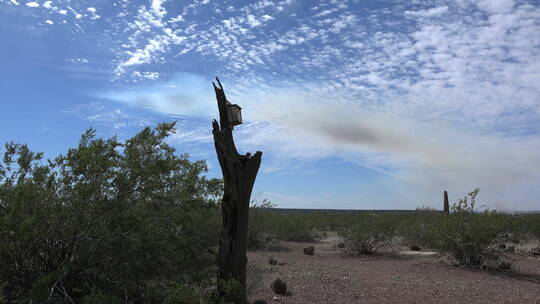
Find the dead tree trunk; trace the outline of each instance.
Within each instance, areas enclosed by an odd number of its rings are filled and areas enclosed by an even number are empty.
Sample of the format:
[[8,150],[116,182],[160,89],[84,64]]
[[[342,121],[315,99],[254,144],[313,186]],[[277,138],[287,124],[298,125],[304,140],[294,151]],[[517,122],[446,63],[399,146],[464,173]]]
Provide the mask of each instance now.
[[253,155],[249,153],[242,155],[238,153],[233,140],[232,128],[229,122],[229,113],[227,107],[227,100],[221,84],[217,78],[218,87],[214,82],[213,84],[216,95],[221,122],[213,121],[213,134],[216,152],[223,175],[224,185],[224,194],[221,202],[222,220],[222,229],[219,243],[218,272],[218,283],[231,279],[237,280],[243,288],[240,298],[231,299],[232,295],[227,294],[226,289],[218,286],[218,291],[220,298],[240,304],[247,304],[246,291],[246,274],[248,230],[248,221],[250,198],[252,190],[261,161],[262,152],[258,151]]

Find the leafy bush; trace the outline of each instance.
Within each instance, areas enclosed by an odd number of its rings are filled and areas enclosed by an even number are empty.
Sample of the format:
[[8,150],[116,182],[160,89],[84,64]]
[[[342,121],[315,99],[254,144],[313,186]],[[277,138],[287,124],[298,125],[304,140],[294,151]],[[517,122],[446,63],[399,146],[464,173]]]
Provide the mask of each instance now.
[[0,277],[3,297],[8,301],[25,303],[42,302],[122,303],[127,302],[147,303],[164,302],[169,289],[156,287],[196,285],[214,276],[219,219],[215,199],[220,190],[220,181],[208,180],[201,175],[207,170],[203,161],[190,162],[187,155],[176,156],[173,148],[166,144],[165,139],[174,129],[174,124],[161,124],[154,129],[146,128],[132,138],[122,142],[113,137],[107,140],[96,138],[94,130],[90,129],[81,138],[79,145],[53,160],[43,161],[43,154],[31,152],[27,145],[8,143],[0,168]]
[[520,214],[514,215],[515,227],[515,234],[522,236],[534,236],[540,240],[540,214],[536,213],[529,214]]
[[372,254],[383,247],[387,246],[394,234],[396,229],[391,217],[387,215],[383,216],[374,214],[367,214],[356,217],[358,221],[351,229],[346,229],[338,233],[341,241],[344,245],[342,249],[345,253],[352,255],[368,254]]
[[289,215],[280,215],[279,219],[276,223],[274,230],[275,229],[277,237],[282,240],[294,242],[317,242],[322,238],[322,234],[311,224],[307,221],[305,215],[293,214]]
[[407,246],[415,245],[425,247],[431,247],[438,238],[436,231],[436,227],[440,224],[441,218],[444,215],[438,211],[422,209],[417,209],[413,214],[403,214],[396,218],[397,226],[397,233],[400,238],[402,243]]
[[275,205],[271,202],[265,199],[260,203],[253,201],[250,210],[249,218],[248,239],[248,249],[261,249],[266,248],[270,241],[276,237],[271,228],[271,221],[273,217],[267,210],[269,208],[273,208]]
[[485,264],[487,260],[496,257],[493,251],[489,248],[492,243],[500,234],[511,231],[511,222],[507,215],[500,214],[495,211],[486,210],[482,212],[475,212],[476,198],[480,189],[477,188],[466,196],[453,206],[453,212],[449,215],[442,217],[440,224],[437,227],[436,233],[439,237],[434,244],[434,247],[441,250],[450,252],[461,264],[473,266],[480,266]]
[[265,249],[273,247],[273,251],[277,249],[273,244],[276,240],[300,242],[315,242],[321,239],[324,234],[318,231],[310,220],[309,215],[301,214],[281,214],[270,211],[275,205],[271,202],[265,199],[260,203],[254,202],[250,210],[248,245],[248,249]]

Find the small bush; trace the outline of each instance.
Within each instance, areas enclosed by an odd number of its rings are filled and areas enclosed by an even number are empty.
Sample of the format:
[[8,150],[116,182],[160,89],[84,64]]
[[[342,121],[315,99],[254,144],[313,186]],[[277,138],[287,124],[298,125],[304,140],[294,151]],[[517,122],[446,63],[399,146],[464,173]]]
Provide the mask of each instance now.
[[265,249],[267,251],[278,251],[282,250],[282,248],[280,243],[277,239],[273,239],[267,243]]
[[372,254],[380,249],[389,245],[395,231],[395,227],[391,220],[391,216],[381,216],[373,214],[366,214],[368,215],[359,216],[358,223],[350,229],[344,230],[338,233],[344,246],[342,249],[345,253],[352,255],[368,254]]
[[248,249],[266,249],[275,237],[275,235],[272,231],[272,219],[275,217],[266,209],[273,208],[275,205],[271,202],[265,199],[260,203],[253,201],[251,209],[250,207],[248,234]]
[[515,231],[518,235],[523,236],[534,236],[540,240],[540,213],[532,213],[528,214],[524,214],[514,215],[515,221]]
[[462,199],[452,208],[453,212],[449,215],[441,218],[441,222],[436,228],[436,234],[440,237],[434,244],[435,248],[449,252],[463,265],[476,266],[482,266],[489,260],[496,258],[496,254],[490,249],[490,246],[497,236],[511,229],[511,223],[507,215],[500,214],[495,211],[486,210],[482,212],[475,212],[476,197],[480,189],[477,188]]
[[402,215],[396,220],[398,227],[398,235],[401,239],[402,243],[407,246],[416,245],[426,247],[431,247],[432,245],[438,238],[435,227],[440,223],[443,214],[435,211],[422,209],[418,209],[412,214],[406,214]]
[[286,241],[297,242],[316,242],[322,239],[323,235],[319,231],[308,226],[300,222],[291,222],[291,223],[281,226],[280,230],[278,233],[278,237]]
[[[244,288],[238,280],[232,279],[224,280],[219,282],[219,287],[218,289],[222,291],[226,296],[224,298],[214,297],[214,301],[210,303],[221,304],[231,304],[240,302],[243,297],[245,293]],[[194,303],[192,302],[185,302],[188,303]]]
[[[316,224],[311,221],[310,215],[300,214],[281,214],[270,211],[275,205],[271,202],[265,199],[260,203],[254,203],[250,210],[248,244],[248,249],[264,249],[274,251],[281,249],[275,245],[279,245],[278,240],[298,242],[315,242],[320,240],[325,235],[315,228]],[[323,225],[323,222],[317,224]]]

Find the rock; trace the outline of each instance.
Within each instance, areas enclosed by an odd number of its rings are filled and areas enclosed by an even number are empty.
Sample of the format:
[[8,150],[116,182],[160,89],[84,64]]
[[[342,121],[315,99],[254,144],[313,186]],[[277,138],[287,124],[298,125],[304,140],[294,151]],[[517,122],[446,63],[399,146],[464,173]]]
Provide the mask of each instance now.
[[278,263],[279,266],[283,266],[287,264],[287,262],[282,262]]
[[269,264],[271,265],[275,265],[277,264],[277,260],[273,259],[275,258],[271,256],[269,259]]
[[287,293],[287,286],[285,282],[279,278],[277,278],[272,284],[271,286],[273,291],[277,294],[284,295]]
[[420,247],[416,245],[412,245],[411,247],[410,245],[410,250],[415,251],[421,251],[421,248]]
[[511,263],[504,260],[499,257],[494,256],[492,257],[487,259],[483,262],[482,266],[489,269],[498,270],[507,270],[511,268]]
[[501,240],[509,240],[513,238],[513,234],[511,233],[502,233],[498,235],[498,238]]
[[273,299],[275,301],[280,301],[280,298],[276,296],[274,296]]
[[266,248],[267,251],[279,251],[280,249],[280,245],[278,240],[274,238],[275,239],[271,239],[271,240],[268,244]]
[[504,251],[514,252],[515,250],[515,246],[513,245],[509,245],[505,243],[499,243],[496,248],[499,250]]
[[263,300],[257,300],[252,303],[253,304],[267,304],[267,302]]
[[342,242],[341,242],[337,244],[337,247],[340,248],[344,248],[345,246],[346,245]]
[[540,256],[540,247],[536,247],[538,248],[534,248],[530,249],[530,251],[531,255]]
[[519,236],[512,233],[502,233],[497,236],[497,240],[501,242],[507,243],[510,242],[515,244],[519,244],[520,242]]
[[499,264],[498,269],[507,270],[511,268],[511,263],[504,261],[503,261]]
[[314,255],[315,247],[311,246],[310,247],[304,248],[303,249],[304,254],[307,255]]

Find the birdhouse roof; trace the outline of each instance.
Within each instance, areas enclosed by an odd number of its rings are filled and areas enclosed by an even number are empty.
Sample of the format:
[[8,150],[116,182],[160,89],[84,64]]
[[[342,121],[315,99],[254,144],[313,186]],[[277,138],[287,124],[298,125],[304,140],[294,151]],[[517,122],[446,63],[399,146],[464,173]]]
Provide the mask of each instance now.
[[229,106],[234,106],[240,108],[238,109],[242,109],[239,105],[235,104],[233,104],[229,102],[228,105]]

